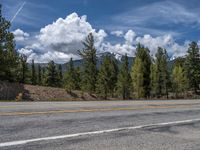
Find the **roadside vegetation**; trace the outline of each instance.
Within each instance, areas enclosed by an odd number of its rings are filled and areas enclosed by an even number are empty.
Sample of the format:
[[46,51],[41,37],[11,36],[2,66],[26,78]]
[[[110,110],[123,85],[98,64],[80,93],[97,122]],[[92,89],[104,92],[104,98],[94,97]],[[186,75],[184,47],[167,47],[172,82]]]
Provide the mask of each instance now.
[[[36,85],[50,87],[62,88],[72,95],[74,91],[81,91],[82,94],[86,92],[91,95],[94,94],[103,99],[114,98],[126,99],[169,98],[191,98],[195,95],[198,95],[200,91],[200,51],[197,43],[193,41],[189,44],[189,48],[185,57],[178,58],[174,59],[171,67],[168,62],[172,62],[169,58],[166,50],[162,47],[158,47],[155,57],[152,57],[148,48],[140,44],[138,44],[133,64],[129,64],[128,57],[127,55],[124,56],[119,66],[114,56],[105,56],[103,61],[99,68],[97,65],[97,51],[94,45],[94,39],[92,33],[89,34],[83,43],[84,49],[78,51],[84,62],[81,66],[75,67],[72,58],[66,66],[66,71],[63,71],[62,65],[57,64],[53,61],[49,62],[47,66],[41,66],[41,64],[35,64],[33,59],[30,66],[27,61],[27,57],[24,55],[18,54],[15,47],[14,35],[9,31],[11,24],[2,16],[1,7],[0,5],[0,83],[4,81],[22,84]],[[3,92],[3,86],[0,85],[0,92]]]

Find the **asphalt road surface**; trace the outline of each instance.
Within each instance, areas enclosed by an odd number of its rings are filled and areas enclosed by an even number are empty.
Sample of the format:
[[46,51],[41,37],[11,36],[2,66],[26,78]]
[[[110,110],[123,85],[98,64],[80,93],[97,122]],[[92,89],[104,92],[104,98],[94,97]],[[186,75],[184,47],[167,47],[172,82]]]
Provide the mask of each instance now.
[[12,102],[8,103],[4,102],[0,103],[0,150],[12,150],[10,149],[21,150],[85,150],[183,150],[200,150],[200,100],[185,100],[169,101],[163,100],[161,101],[122,101],[82,102],[18,102],[16,103]]

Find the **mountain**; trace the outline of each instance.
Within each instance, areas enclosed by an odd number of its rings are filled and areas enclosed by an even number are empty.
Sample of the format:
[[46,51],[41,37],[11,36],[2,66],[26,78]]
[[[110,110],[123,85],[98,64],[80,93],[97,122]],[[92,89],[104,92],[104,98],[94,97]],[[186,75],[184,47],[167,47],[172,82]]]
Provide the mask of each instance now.
[[[110,56],[116,59],[119,66],[120,66],[121,62],[121,61],[124,57],[123,55],[115,54],[107,52],[103,53],[101,53],[97,55],[98,59],[97,60],[97,67],[99,68],[103,61],[106,56]],[[78,60],[74,60],[74,66],[76,67],[80,67],[84,64],[84,60],[82,59]],[[134,57],[128,57],[129,65],[129,67],[131,67],[134,59]],[[63,69],[63,71],[66,71],[66,66],[69,64],[67,63],[66,63],[62,65]]]
[[[97,55],[98,59],[97,60],[97,67],[99,68],[103,61],[105,57],[106,56],[110,56],[116,59],[119,66],[121,65],[121,61],[124,57],[123,55],[117,54],[106,52],[105,53],[101,53]],[[74,60],[74,66],[77,67],[82,67],[84,63],[84,60],[82,59],[78,60]],[[176,59],[172,59],[174,60],[169,60],[168,64],[169,70],[171,70],[173,65],[174,64]],[[134,57],[128,57],[129,67],[131,70],[131,67],[134,61]],[[64,73],[67,69],[67,66],[69,62],[68,62],[64,64],[62,64],[63,71]],[[40,66],[43,67],[47,67],[48,64],[46,63],[41,63]],[[36,70],[38,68],[38,64],[36,62],[35,66]],[[31,69],[31,64],[29,64],[29,68]]]
[[[121,62],[121,61],[124,57],[123,55],[117,54],[106,52],[105,53],[101,53],[97,54],[98,59],[97,60],[97,67],[99,68],[103,61],[105,57],[106,56],[110,56],[116,59],[119,66],[120,66]],[[80,67],[84,64],[84,60],[82,59],[78,60],[74,60],[74,66],[76,67]],[[132,64],[133,63],[134,57],[128,57],[129,65],[130,68]],[[64,73],[67,69],[67,66],[69,62],[62,64],[63,71]],[[40,63],[40,65],[43,69],[43,67],[47,67],[48,63]],[[39,63],[35,63],[35,66],[36,70],[37,70]],[[30,70],[31,68],[31,63],[28,64],[29,68]]]

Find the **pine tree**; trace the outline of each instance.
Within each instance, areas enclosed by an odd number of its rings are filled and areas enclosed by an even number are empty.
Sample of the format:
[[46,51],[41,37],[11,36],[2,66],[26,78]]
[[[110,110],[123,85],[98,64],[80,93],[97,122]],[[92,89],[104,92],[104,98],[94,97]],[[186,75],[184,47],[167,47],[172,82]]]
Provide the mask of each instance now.
[[163,92],[165,96],[166,94],[167,98],[168,99],[169,94],[168,96],[168,94],[170,85],[170,75],[168,67],[169,56],[168,55],[166,49],[164,49],[163,62],[162,60],[163,69],[162,67],[163,77],[163,86],[164,92]]
[[59,79],[62,80],[63,78],[62,66],[63,65],[59,64],[59,69],[58,67],[59,73]]
[[20,61],[19,62],[18,79],[19,77],[18,81],[21,83],[27,83],[28,81],[27,82],[28,78],[28,70],[29,72],[28,67],[27,60],[27,56],[23,55],[22,54],[19,58]]
[[[146,48],[145,48],[139,44],[138,44],[136,52],[136,56],[135,60],[136,64],[133,65],[132,70],[131,77],[132,75],[133,84],[133,88],[137,91],[135,91],[137,99],[138,98],[146,98],[150,96],[150,74],[151,62],[151,58],[149,52],[150,51]],[[141,79],[138,78],[141,77]],[[142,87],[139,87],[140,86]]]
[[58,85],[58,74],[55,63],[53,62],[55,61],[51,61],[50,63],[49,61],[47,68],[46,69],[46,73],[45,82],[47,86],[57,87]]
[[75,80],[76,90],[80,90],[81,88],[81,71],[79,67],[76,67],[75,70],[75,78],[74,76]]
[[172,72],[173,86],[173,90],[175,93],[177,99],[180,95],[181,94],[183,94],[187,87],[187,78],[185,73],[183,67],[180,66],[182,65],[175,65]]
[[187,76],[189,80],[189,84],[191,89],[193,89],[196,94],[198,90],[200,85],[200,68],[199,70],[200,66],[200,53],[199,48],[196,42],[191,42],[193,43],[189,44],[188,52],[187,52],[188,54],[186,60],[186,68]]
[[133,67],[132,68],[131,76],[133,85],[134,95],[135,98],[144,98],[145,96],[145,90],[143,85],[144,81],[144,65],[142,64],[142,60],[138,57],[136,57],[134,63]]
[[31,69],[32,67],[31,72],[31,83],[32,85],[36,85],[37,78],[35,69],[35,65],[34,60],[32,60]]
[[0,64],[0,80],[5,80],[6,78],[6,68],[7,70],[6,63],[6,53],[5,50],[6,52],[5,44],[3,43],[7,42],[6,38],[8,31],[10,27],[10,22],[7,21],[2,15],[2,6],[0,3],[0,61],[1,59]]
[[118,65],[116,60],[115,57],[111,56],[109,56],[109,62],[110,60],[109,69],[110,75],[109,79],[110,77],[109,84],[109,93],[110,93],[113,98],[114,96],[114,94],[117,86],[118,74],[119,70],[118,69]]
[[14,35],[9,30],[11,25],[10,22],[5,19],[2,15],[2,7],[0,3],[0,61],[0,80],[16,81],[17,79],[17,75],[18,63],[19,59],[15,49]]
[[120,95],[121,95],[123,99],[128,99],[130,98],[131,86],[131,78],[129,70],[129,64],[127,55],[126,54],[123,60],[122,59],[122,64],[119,72],[117,86],[117,90],[119,94]]
[[98,75],[98,79],[96,87],[97,87],[96,90],[97,94],[98,94],[105,99],[107,99],[109,93],[111,80],[111,69],[110,71],[111,60],[110,56],[105,56],[105,57],[102,64],[101,63],[100,69]]
[[156,65],[154,61],[152,61],[150,74],[150,78],[151,84],[150,82],[151,92],[151,97],[155,97],[156,95],[156,88],[157,82],[156,69]]
[[6,62],[6,77],[7,77],[9,81],[16,81],[16,76],[18,64],[19,59],[16,51],[15,50],[14,35],[11,33],[9,33],[6,38],[7,40],[7,42],[5,44],[6,49],[5,54],[6,54],[5,58]]
[[59,64],[58,68],[58,72],[59,86],[62,87],[63,85],[63,75],[62,66],[63,65]]
[[168,68],[167,64],[168,60],[168,56],[166,50],[160,47],[159,46],[157,52],[155,56],[156,56],[154,69],[152,73],[154,76],[154,84],[152,88],[153,90],[154,88],[155,94],[158,97],[164,96],[162,95],[167,95],[168,98],[169,77]]
[[136,52],[136,57],[139,57],[141,60],[144,68],[143,73],[143,79],[144,79],[143,83],[145,98],[149,97],[150,95],[150,72],[151,62],[151,58],[149,52],[150,52],[148,48],[142,47],[144,46],[139,45],[138,48],[138,50]]
[[38,66],[38,79],[37,77],[38,81],[38,85],[41,85],[42,83],[42,69],[40,63]]
[[84,43],[83,41],[84,48],[81,52],[79,49],[79,52],[80,56],[84,59],[83,72],[82,84],[82,88],[84,91],[88,91],[90,94],[94,92],[95,92],[96,79],[97,75],[97,70],[96,61],[97,63],[96,48],[94,46],[94,38],[91,32],[86,39]]
[[45,85],[46,83],[46,68],[44,67],[42,67],[42,76],[41,74],[42,78],[41,77],[42,81],[41,79],[41,85]]
[[73,59],[71,58],[69,63],[67,67],[67,71],[65,77],[65,89],[70,93],[77,88],[76,85],[77,87],[76,82],[76,77],[75,70],[73,62]]

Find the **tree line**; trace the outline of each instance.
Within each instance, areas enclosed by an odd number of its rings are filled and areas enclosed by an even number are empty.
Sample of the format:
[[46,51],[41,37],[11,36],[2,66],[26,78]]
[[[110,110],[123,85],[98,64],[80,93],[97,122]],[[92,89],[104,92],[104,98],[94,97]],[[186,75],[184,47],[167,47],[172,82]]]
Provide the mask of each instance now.
[[62,65],[55,64],[54,61],[49,62],[47,66],[45,67],[40,64],[35,64],[33,59],[30,68],[27,62],[27,57],[24,55],[18,54],[15,47],[14,35],[9,31],[11,24],[2,16],[1,7],[0,5],[0,80],[27,84],[48,86],[65,88],[70,94],[74,90],[80,90],[92,94],[96,94],[105,99],[112,97],[119,97],[123,99],[138,98],[136,99],[145,98],[158,98],[169,97],[171,92],[175,98],[183,97],[189,91],[193,91],[193,93],[198,94],[200,86],[200,53],[198,45],[196,42],[190,42],[186,57],[176,58],[172,68],[169,67],[169,58],[166,49],[159,47],[154,57],[150,56],[150,50],[142,45],[138,43],[133,63],[129,64],[128,57],[126,54],[122,59],[119,67],[117,60],[112,56],[108,55],[104,57],[103,61],[99,67],[97,67],[97,51],[94,45],[95,42],[92,33],[89,34],[83,43],[84,49],[77,51],[83,60],[83,65],[75,68],[73,59],[71,58],[69,63],[66,65],[67,71],[63,72]]

